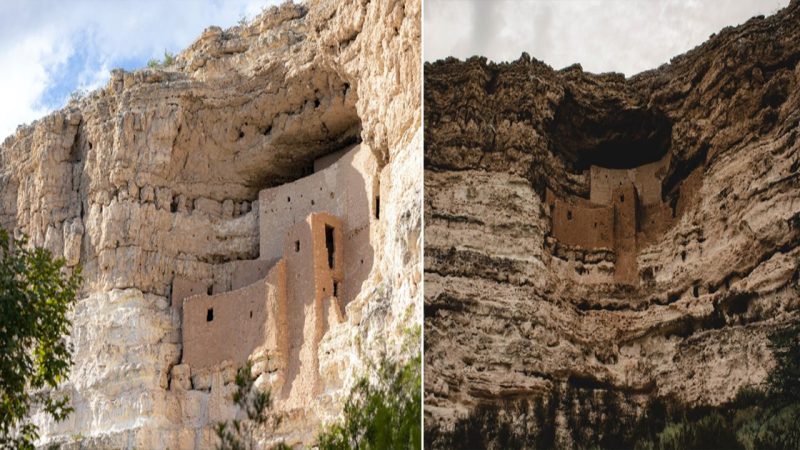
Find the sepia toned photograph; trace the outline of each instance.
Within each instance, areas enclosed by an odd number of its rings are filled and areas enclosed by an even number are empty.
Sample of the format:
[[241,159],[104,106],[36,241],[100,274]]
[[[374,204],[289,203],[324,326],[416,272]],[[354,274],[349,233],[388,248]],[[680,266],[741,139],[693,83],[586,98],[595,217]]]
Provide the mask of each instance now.
[[800,284],[800,63],[800,6],[799,2],[429,1],[424,6],[425,274],[424,386],[425,448],[439,449],[787,449],[800,447]]

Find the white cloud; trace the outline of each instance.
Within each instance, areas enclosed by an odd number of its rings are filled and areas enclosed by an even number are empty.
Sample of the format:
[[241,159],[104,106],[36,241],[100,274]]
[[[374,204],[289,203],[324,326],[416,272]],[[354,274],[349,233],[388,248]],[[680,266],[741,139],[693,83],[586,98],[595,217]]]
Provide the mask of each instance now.
[[208,26],[215,25],[226,27],[233,25],[244,15],[252,19],[263,7],[278,4],[280,0],[247,0],[161,1],[154,0],[70,1],[41,0],[35,1],[4,1],[0,2],[0,77],[0,142],[20,124],[32,121],[61,105],[44,102],[42,96],[55,88],[58,99],[65,100],[73,89],[94,89],[106,84],[111,69],[121,64],[161,57],[165,49],[176,53],[186,47]]
[[483,0],[427,0],[425,4],[424,43],[424,56],[427,62],[452,56],[464,59],[478,54],[494,61],[515,61],[524,51],[558,69],[579,62],[585,70],[593,72],[617,71],[630,75],[665,64],[669,59],[702,43],[712,34],[726,26],[739,24],[756,15],[768,15],[787,5],[789,0],[723,0],[711,2],[676,0],[651,1],[641,0],[506,0],[491,2]]

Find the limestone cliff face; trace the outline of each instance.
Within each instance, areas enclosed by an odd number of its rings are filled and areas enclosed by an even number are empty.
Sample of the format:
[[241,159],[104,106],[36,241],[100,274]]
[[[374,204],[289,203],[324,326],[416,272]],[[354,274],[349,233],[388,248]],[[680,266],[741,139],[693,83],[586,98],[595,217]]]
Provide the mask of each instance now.
[[237,414],[229,405],[233,367],[221,367],[193,381],[197,389],[174,390],[172,367],[181,361],[180,318],[170,304],[170,286],[175,276],[212,280],[214,265],[258,257],[257,199],[259,190],[306,176],[316,158],[362,140],[377,156],[383,199],[373,268],[359,295],[347,307],[345,322],[323,336],[319,358],[325,393],[302,408],[290,409],[278,436],[291,444],[310,444],[322,422],[338,417],[342,397],[364,369],[364,361],[382,351],[395,352],[400,346],[404,331],[420,313],[415,305],[421,302],[421,214],[420,1],[318,1],[269,9],[247,25],[224,30],[211,26],[167,68],[113,73],[109,85],[28,126],[21,127],[0,146],[0,224],[65,257],[70,266],[82,265],[85,283],[73,316],[74,367],[63,390],[71,395],[75,413],[58,425],[41,418],[42,444],[54,442],[105,448],[208,448],[214,444],[212,425]]
[[[729,400],[741,386],[761,382],[772,364],[766,333],[798,316],[800,239],[800,5],[795,1],[774,16],[755,18],[738,27],[724,29],[702,45],[656,69],[626,79],[620,74],[588,74],[576,66],[556,71],[524,54],[515,63],[495,64],[478,57],[463,61],[451,59],[425,65],[425,382],[426,426],[443,425],[482,402],[537,398],[560,385],[621,391],[641,400],[672,393],[690,404]],[[592,198],[592,168],[629,169],[660,161],[658,200],[669,212],[645,239],[638,237],[632,283],[600,282],[603,271],[619,270],[619,250],[565,245],[554,237],[552,212],[547,197],[585,202]]]

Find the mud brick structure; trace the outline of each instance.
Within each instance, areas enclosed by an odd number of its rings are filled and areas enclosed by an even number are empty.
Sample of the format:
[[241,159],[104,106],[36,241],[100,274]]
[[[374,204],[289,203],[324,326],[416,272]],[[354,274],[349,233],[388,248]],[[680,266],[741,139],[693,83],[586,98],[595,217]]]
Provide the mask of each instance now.
[[[665,157],[658,161],[627,169],[617,169],[594,166],[589,167],[590,189],[589,199],[573,196],[561,198],[548,189],[546,193],[546,200],[550,211],[552,235],[560,244],[588,249],[611,250],[614,254],[613,282],[621,284],[637,284],[639,279],[636,257],[638,250],[666,230],[673,221],[674,215],[672,208],[661,200],[661,187],[669,160]],[[605,278],[590,278],[584,281],[610,281]],[[577,276],[583,275],[579,269]]]
[[269,356],[273,369],[280,371],[283,378],[279,398],[295,404],[320,393],[318,353],[319,342],[331,326],[344,321],[346,304],[357,295],[372,266],[372,248],[370,244],[370,226],[379,216],[379,182],[373,175],[376,163],[373,154],[366,146],[357,145],[316,160],[313,174],[290,183],[263,190],[259,193],[258,212],[260,254],[257,260],[233,261],[219,265],[219,276],[212,283],[176,277],[172,288],[173,307],[182,310],[183,363],[196,371],[228,362],[241,367],[257,350]]

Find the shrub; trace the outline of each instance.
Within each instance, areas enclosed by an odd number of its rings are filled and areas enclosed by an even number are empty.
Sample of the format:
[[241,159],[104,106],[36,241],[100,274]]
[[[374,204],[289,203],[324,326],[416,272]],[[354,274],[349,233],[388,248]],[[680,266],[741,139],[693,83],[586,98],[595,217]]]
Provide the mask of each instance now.
[[176,60],[176,55],[168,51],[164,50],[164,56],[163,61],[155,58],[150,59],[147,63],[147,67],[152,68],[163,68],[168,67],[174,64]]
[[319,434],[317,444],[320,450],[367,449],[421,449],[421,358],[418,355],[403,365],[383,357],[378,367],[376,381],[371,381],[365,377],[359,380],[350,393],[344,408],[344,420],[340,423],[333,424]]

